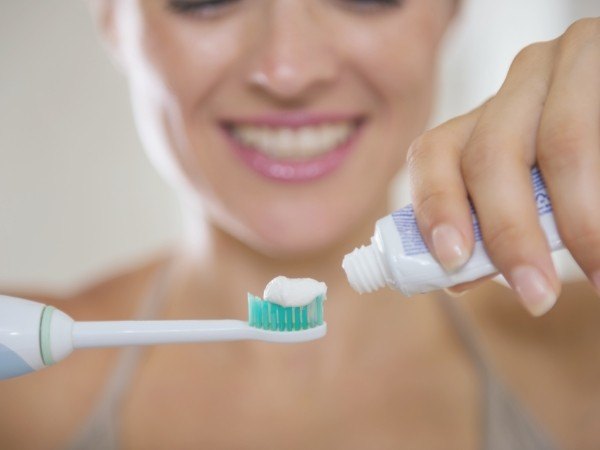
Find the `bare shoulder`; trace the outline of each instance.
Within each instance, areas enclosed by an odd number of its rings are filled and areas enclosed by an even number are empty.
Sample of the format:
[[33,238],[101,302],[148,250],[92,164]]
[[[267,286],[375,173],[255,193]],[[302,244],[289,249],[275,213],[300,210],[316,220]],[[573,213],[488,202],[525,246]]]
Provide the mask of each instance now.
[[[117,354],[116,350],[90,350],[75,353],[56,365],[26,376],[0,382],[0,396],[3,406],[0,410],[0,441],[4,449],[55,448],[62,446],[81,424],[97,400],[97,396]],[[10,295],[52,305],[78,320],[118,320],[131,318],[140,300],[157,270],[165,261],[165,257],[159,257],[151,261],[118,273],[107,275],[69,296],[59,297],[37,292],[1,292],[6,295]]]

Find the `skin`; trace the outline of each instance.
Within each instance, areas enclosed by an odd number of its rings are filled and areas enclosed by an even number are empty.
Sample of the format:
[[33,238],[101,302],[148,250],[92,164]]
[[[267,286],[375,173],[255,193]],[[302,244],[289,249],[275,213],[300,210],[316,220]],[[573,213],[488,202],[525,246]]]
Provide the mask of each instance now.
[[[374,221],[388,212],[389,182],[408,156],[416,210],[424,237],[441,262],[456,268],[472,246],[465,196],[470,192],[481,218],[482,233],[493,260],[510,281],[515,266],[538,266],[556,293],[559,285],[546,265],[549,257],[534,219],[527,181],[528,167],[537,159],[547,181],[564,241],[590,276],[595,272],[593,239],[580,248],[571,240],[585,223],[595,224],[585,236],[597,235],[593,208],[572,209],[574,199],[600,192],[588,189],[597,182],[598,134],[598,67],[598,20],[579,22],[553,43],[537,44],[518,56],[501,91],[485,105],[420,136],[430,110],[437,49],[456,7],[448,0],[407,1],[403,6],[359,9],[355,3],[318,0],[243,0],[200,14],[174,13],[163,0],[104,0],[93,4],[106,45],[130,82],[136,120],[150,157],[181,197],[187,227],[181,245],[151,263],[96,284],[59,306],[78,320],[130,319],[160,269],[170,262],[175,267],[164,296],[161,318],[245,317],[245,291],[260,293],[267,281],[277,275],[312,276],[328,283],[327,319],[330,332],[322,341],[292,346],[277,346],[251,342],[150,348],[145,353],[123,405],[121,435],[125,448],[304,448],[309,441],[312,448],[478,448],[481,436],[478,377],[470,359],[432,295],[405,302],[398,293],[385,290],[361,298],[349,288],[339,264],[344,254],[370,238]],[[486,282],[457,301],[477,328],[498,372],[557,441],[570,448],[595,448],[598,442],[599,395],[600,304],[589,285],[568,286],[554,311],[534,321],[507,289]],[[232,157],[215,122],[268,112],[297,110],[340,111],[363,115],[367,123],[351,157],[332,175],[305,184],[285,184],[257,176]],[[97,400],[118,353],[113,350],[79,352],[60,364],[32,376],[1,383],[0,438],[4,448],[61,448],[76,432]],[[446,242],[440,252],[438,224],[457,227],[464,250]],[[582,124],[577,145],[555,131],[555,121]],[[511,189],[511,204],[496,194]],[[58,303],[34,293],[22,296]],[[537,314],[546,308],[525,301]],[[578,153],[573,159],[563,156],[567,150]]]

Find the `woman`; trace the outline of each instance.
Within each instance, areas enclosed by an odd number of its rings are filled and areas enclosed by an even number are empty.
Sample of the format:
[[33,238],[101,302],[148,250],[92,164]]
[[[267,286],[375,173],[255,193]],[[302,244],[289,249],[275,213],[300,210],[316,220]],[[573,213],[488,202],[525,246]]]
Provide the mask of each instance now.
[[[249,342],[151,348],[142,351],[87,351],[41,373],[0,384],[2,448],[280,448],[504,448],[597,448],[600,442],[600,358],[600,303],[589,285],[568,286],[553,311],[536,321],[524,309],[541,316],[554,305],[560,289],[536,216],[528,170],[537,162],[546,179],[562,238],[595,287],[600,285],[600,176],[599,126],[600,20],[578,21],[556,40],[530,46],[518,55],[499,93],[477,109],[422,135],[430,110],[438,46],[458,6],[452,0],[98,0],[92,5],[105,41],[129,80],[137,124],[150,157],[182,198],[187,230],[180,246],[158,260],[89,288],[60,306],[77,320],[152,318],[244,318],[246,291],[260,293],[267,281],[279,274],[319,278],[329,285],[326,313],[330,331],[324,340],[292,347]],[[519,295],[487,282],[458,300],[439,302],[433,294],[410,301],[387,289],[360,299],[349,287],[340,266],[343,255],[369,239],[375,220],[388,212],[390,180],[408,158],[418,223],[430,248],[449,271],[460,267],[468,257],[473,241],[466,194],[470,195],[479,215],[483,237],[493,261]]]

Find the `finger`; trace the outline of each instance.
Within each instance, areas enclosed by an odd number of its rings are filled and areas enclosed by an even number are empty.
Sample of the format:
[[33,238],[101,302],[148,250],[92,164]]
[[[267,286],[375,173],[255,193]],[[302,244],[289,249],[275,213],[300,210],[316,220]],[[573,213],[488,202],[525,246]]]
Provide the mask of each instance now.
[[538,316],[548,311],[556,301],[560,286],[551,258],[547,241],[539,223],[533,192],[530,169],[535,159],[535,139],[543,105],[548,89],[554,43],[544,43],[530,46],[516,58],[501,89],[485,109],[463,154],[462,168],[465,181],[476,211],[485,247],[493,263],[509,282],[531,314]]
[[448,294],[454,297],[459,297],[466,293],[466,292],[479,286],[485,282],[492,279],[498,275],[496,274],[492,274],[487,276],[486,276],[474,281],[463,283],[444,289]]
[[600,292],[600,80],[600,20],[576,23],[563,37],[559,46],[552,81],[539,128],[538,143],[538,164],[547,184],[547,189],[551,199],[556,223],[563,242],[579,265]]
[[412,201],[418,226],[428,248],[447,271],[454,271],[463,265],[469,258],[473,245],[473,227],[467,194],[460,170],[460,153],[466,144],[482,110],[482,106],[466,115],[451,120],[427,132],[414,142],[408,152],[408,167]]

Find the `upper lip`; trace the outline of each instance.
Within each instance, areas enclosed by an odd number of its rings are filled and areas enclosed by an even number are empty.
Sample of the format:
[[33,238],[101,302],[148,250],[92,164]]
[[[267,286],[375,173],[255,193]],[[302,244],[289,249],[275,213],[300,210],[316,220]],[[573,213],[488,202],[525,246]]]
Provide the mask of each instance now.
[[295,111],[293,112],[279,112],[260,114],[260,115],[226,119],[221,122],[226,126],[238,126],[242,125],[272,127],[283,127],[296,128],[346,121],[360,122],[364,118],[360,114],[344,113],[319,113],[311,112]]

